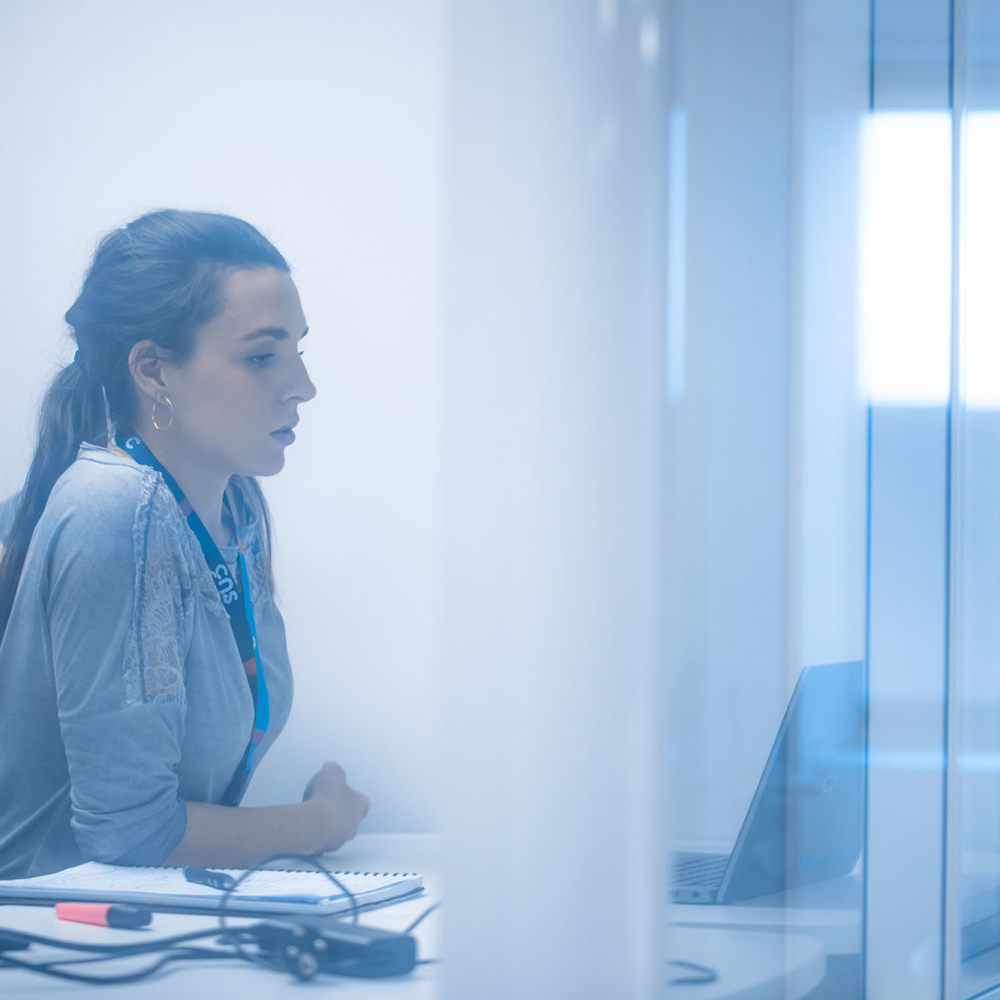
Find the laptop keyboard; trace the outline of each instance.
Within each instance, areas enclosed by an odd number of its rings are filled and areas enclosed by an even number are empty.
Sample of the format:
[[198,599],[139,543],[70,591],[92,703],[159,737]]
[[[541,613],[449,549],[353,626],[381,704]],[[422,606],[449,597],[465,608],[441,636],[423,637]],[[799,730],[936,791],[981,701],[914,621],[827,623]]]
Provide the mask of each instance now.
[[675,887],[698,885],[713,888],[721,884],[729,859],[730,855],[692,854],[678,853],[674,855],[672,881]]

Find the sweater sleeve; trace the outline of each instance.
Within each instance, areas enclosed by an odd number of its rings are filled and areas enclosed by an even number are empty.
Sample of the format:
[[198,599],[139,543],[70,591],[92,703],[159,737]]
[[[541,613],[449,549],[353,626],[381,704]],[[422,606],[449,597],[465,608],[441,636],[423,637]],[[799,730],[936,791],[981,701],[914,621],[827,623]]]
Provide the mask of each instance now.
[[179,797],[177,772],[185,728],[184,661],[190,643],[193,602],[191,572],[176,504],[154,472],[126,470],[112,485],[67,511],[56,532],[49,558],[48,616],[59,722],[70,775],[71,827],[83,858],[111,863],[156,865],[164,862],[182,838],[186,828],[186,809]]

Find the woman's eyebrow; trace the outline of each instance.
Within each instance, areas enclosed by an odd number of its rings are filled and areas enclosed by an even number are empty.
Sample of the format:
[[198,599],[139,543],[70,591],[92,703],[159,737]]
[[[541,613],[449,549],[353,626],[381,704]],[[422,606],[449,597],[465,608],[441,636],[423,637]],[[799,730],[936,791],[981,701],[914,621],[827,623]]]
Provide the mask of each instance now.
[[[285,340],[289,338],[289,333],[285,328],[279,327],[261,327],[244,335],[242,339],[244,341],[267,337],[271,337],[278,340]],[[308,327],[306,327],[299,339],[308,333]]]

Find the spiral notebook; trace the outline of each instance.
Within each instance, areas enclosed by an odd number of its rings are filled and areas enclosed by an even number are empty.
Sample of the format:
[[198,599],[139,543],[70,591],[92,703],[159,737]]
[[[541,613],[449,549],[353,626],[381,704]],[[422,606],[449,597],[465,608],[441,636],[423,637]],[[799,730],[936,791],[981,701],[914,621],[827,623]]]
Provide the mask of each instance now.
[[[187,882],[181,868],[117,866],[94,862],[88,862],[56,873],[15,880],[0,880],[0,902],[44,902],[67,901],[128,903],[161,910],[177,910],[218,913],[223,894],[220,890]],[[226,900],[226,911],[235,914],[265,914],[284,913],[327,915],[351,910],[351,900],[320,871],[262,870],[250,874]],[[422,888],[422,875],[410,872],[333,871],[333,875],[352,893],[358,906],[368,906],[419,892]],[[218,869],[238,878],[243,871]]]

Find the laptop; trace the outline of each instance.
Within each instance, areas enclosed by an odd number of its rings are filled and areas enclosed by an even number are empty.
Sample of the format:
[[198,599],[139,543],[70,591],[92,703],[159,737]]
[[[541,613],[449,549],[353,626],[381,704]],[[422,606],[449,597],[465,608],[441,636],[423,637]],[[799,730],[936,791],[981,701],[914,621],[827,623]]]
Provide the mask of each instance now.
[[860,660],[806,667],[799,676],[731,854],[674,853],[671,898],[677,903],[725,904],[774,893],[847,874],[855,867],[862,848],[865,798],[865,707],[863,667]]
[[961,961],[965,962],[1000,946],[1000,887],[996,876],[963,873],[962,882],[961,925],[961,942],[960,949]]

